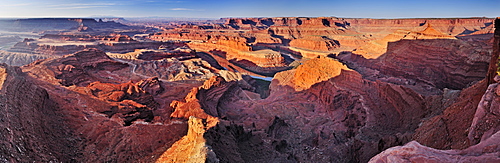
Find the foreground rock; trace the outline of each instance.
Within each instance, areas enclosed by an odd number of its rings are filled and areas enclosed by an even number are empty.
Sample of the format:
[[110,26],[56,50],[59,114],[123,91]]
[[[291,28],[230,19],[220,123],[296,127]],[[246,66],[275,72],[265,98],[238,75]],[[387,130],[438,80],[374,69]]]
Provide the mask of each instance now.
[[500,147],[499,149],[497,143],[499,140],[499,134],[494,135],[496,136],[490,138],[487,142],[476,145],[468,148],[464,150],[438,150],[421,145],[417,142],[413,141],[405,145],[391,148],[372,158],[369,162],[374,163],[382,163],[399,162],[403,163],[416,162],[441,162],[445,163],[464,162],[499,162],[500,158],[498,158]]
[[413,140],[417,141],[421,144],[430,147],[440,149],[463,149],[472,145],[467,136],[470,130],[469,128],[479,103],[487,87],[485,79],[474,85],[461,91],[459,95],[455,100],[451,99],[448,99],[452,104],[444,109],[441,114],[424,121],[422,123],[413,136]]
[[23,74],[18,67],[11,67],[4,64],[0,64],[0,110],[2,114],[0,114],[0,126],[3,130],[0,130],[0,162],[29,162],[33,161],[42,162],[69,162],[77,160],[79,156],[75,145],[77,141],[72,135],[68,126],[64,121],[64,115],[59,112],[58,104],[52,100],[46,90],[32,82],[29,76]]
[[[500,124],[496,113],[499,109],[500,97],[498,83],[490,85],[482,97],[474,114],[462,114],[458,113],[460,116],[453,118],[453,115],[448,114],[444,114],[440,117],[434,119],[440,119],[439,123],[433,124],[437,127],[428,132],[436,134],[445,130],[443,138],[435,137],[433,142],[440,142],[446,144],[429,144],[438,148],[448,147],[457,148],[468,147],[463,150],[439,150],[424,146],[414,141],[405,145],[391,148],[379,154],[371,159],[370,162],[499,162],[500,149],[499,145],[500,139]],[[466,110],[461,112],[470,112],[468,105],[462,107]],[[452,111],[457,112],[457,110],[452,107],[444,111]],[[463,122],[469,123],[460,123],[463,118],[467,118]],[[428,133],[421,133],[421,135],[431,135]],[[461,101],[457,105],[465,103]],[[471,146],[468,148],[469,142]]]

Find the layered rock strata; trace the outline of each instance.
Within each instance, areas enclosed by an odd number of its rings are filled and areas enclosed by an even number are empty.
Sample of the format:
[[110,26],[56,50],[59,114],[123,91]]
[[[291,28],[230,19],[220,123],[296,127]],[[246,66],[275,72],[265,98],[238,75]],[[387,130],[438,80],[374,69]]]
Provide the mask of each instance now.
[[[436,149],[424,146],[416,142],[411,142],[405,145],[391,148],[379,154],[371,159],[370,162],[430,162],[496,162],[500,161],[498,157],[498,144],[499,126],[498,117],[496,113],[500,107],[497,105],[500,98],[498,91],[498,75],[494,81],[490,78],[488,78],[463,91],[455,104],[445,110],[442,114],[425,121],[414,136],[417,140]],[[495,65],[498,63],[498,51],[494,49],[490,65]],[[498,49],[498,37],[495,37],[493,48]],[[499,24],[495,24],[497,32],[499,29]],[[491,76],[491,66],[489,72],[487,78]],[[453,147],[453,150],[437,150],[440,149],[449,149]]]
[[474,47],[483,46],[487,46],[487,44],[480,42],[466,42],[461,40],[449,39],[440,39],[436,40],[402,40],[389,43],[387,53],[376,59],[365,59],[363,56],[351,53],[342,53],[334,57],[345,63],[350,67],[358,71],[370,80],[381,80],[393,83],[402,84],[412,88],[418,92],[425,95],[434,94],[440,94],[435,88],[441,89],[446,88],[460,90],[475,82],[484,78],[486,74],[490,58],[491,52],[490,48],[477,49]]
[[2,147],[0,150],[0,160],[3,162],[28,162],[32,161],[47,162],[70,162],[78,159],[78,155],[75,146],[76,141],[68,128],[68,124],[64,123],[64,115],[60,114],[58,104],[52,100],[50,96],[46,90],[32,82],[29,76],[23,74],[18,67],[12,67],[5,64],[0,64],[0,109],[2,113],[0,116],[0,126],[3,130],[0,130],[0,143]]

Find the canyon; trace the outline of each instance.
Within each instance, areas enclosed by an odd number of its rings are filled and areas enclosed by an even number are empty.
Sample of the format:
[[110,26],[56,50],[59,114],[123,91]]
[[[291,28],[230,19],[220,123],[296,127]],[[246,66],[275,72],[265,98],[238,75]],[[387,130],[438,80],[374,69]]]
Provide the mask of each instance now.
[[[0,52],[0,161],[5,162],[268,162],[472,162],[480,161],[499,162],[498,149],[500,77],[496,76],[500,42],[500,20],[488,18],[387,19],[362,19],[327,17],[275,17],[271,18],[224,18],[214,21],[175,22],[150,24],[143,21],[132,22],[119,19],[121,23],[104,19],[24,19],[7,21],[19,28],[2,28],[22,38],[8,41]],[[18,34],[31,31],[32,36]]]

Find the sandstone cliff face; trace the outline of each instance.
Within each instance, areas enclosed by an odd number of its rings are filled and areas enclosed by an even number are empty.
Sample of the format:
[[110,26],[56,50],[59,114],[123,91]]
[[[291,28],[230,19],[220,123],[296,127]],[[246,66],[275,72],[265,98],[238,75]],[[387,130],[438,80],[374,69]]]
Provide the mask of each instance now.
[[[495,112],[499,108],[497,103],[500,97],[496,92],[498,83],[490,85],[480,100],[480,102],[474,97],[472,103],[467,105],[467,101],[459,99],[457,103],[445,110],[444,114],[427,121],[425,125],[420,127],[417,131],[418,136],[429,136],[421,141],[437,148],[453,148],[456,150],[439,150],[424,146],[414,141],[405,145],[391,148],[379,154],[371,159],[370,162],[430,162],[434,161],[441,162],[496,162],[500,161],[498,157],[499,153],[498,143],[500,136],[498,118]],[[478,92],[483,92],[485,88],[476,90],[476,97]],[[463,107],[465,110],[456,109],[456,107]],[[469,88],[466,93],[475,89]],[[484,81],[477,85],[485,85]],[[471,111],[476,112],[471,115]],[[464,94],[461,96],[468,96]],[[443,144],[437,144],[439,142]]]
[[281,53],[269,49],[254,51],[242,51],[232,48],[229,46],[207,43],[188,43],[189,47],[195,49],[202,51],[209,52],[216,55],[221,58],[246,69],[258,74],[273,74],[280,71],[284,70],[288,68],[287,63]]
[[303,65],[299,66],[295,69],[287,71],[281,72],[275,75],[274,79],[279,80],[279,85],[284,85],[289,86],[293,88],[297,91],[300,91],[308,89],[314,84],[329,80],[329,79],[340,75],[343,70],[350,70],[346,66],[339,62],[325,57],[320,57],[318,58],[312,59],[304,62]]
[[449,107],[445,108],[442,114],[433,117],[428,120],[425,120],[416,131],[412,139],[428,147],[439,149],[463,149],[475,144],[469,141],[467,136],[470,131],[469,127],[472,122],[475,113],[482,96],[486,89],[487,84],[485,80],[483,80],[474,85],[461,91],[459,96]]
[[[498,114],[500,108],[499,104],[500,100],[500,87],[498,87],[498,83],[490,84],[487,89],[477,107],[477,109],[473,117],[472,123],[470,125],[469,132],[467,136],[471,144],[477,144],[480,142],[482,142],[491,137],[500,130],[500,122]],[[499,82],[499,78],[497,76],[497,82]]]
[[496,162],[500,161],[500,159],[497,157],[500,153],[498,152],[499,148],[497,147],[498,137],[498,133],[495,137],[491,137],[487,142],[473,146],[462,151],[458,150],[438,150],[421,145],[417,142],[413,141],[403,146],[394,147],[387,150],[372,158],[369,162],[374,163],[380,163],[399,162],[403,163],[416,162],[443,162],[447,163],[458,162]]
[[[388,53],[387,53],[379,59],[386,64],[411,65],[411,67],[390,68],[386,69],[385,67],[381,68],[382,72],[388,74],[392,74],[395,76],[405,76],[413,74],[421,77],[425,80],[433,82],[437,88],[442,88],[461,89],[471,82],[483,79],[486,73],[484,70],[489,63],[488,61],[490,53],[488,49],[480,50],[474,49],[475,44],[465,43],[459,40],[434,40],[410,41],[402,40],[388,46]],[[445,57],[449,57],[446,59],[457,58],[449,60],[456,63],[449,63],[438,58]],[[446,68],[448,67],[454,67],[451,65],[460,65],[463,69]],[[426,61],[409,64],[409,62],[414,61],[425,60]],[[445,46],[440,46],[444,44],[448,44]],[[424,62],[426,63],[424,67]]]
[[64,116],[57,111],[59,111],[58,104],[51,100],[47,91],[33,83],[29,77],[21,72],[18,67],[11,67],[4,64],[0,64],[0,109],[2,113],[0,117],[2,130],[0,132],[0,143],[2,147],[0,149],[0,160],[3,162],[29,162],[33,161],[42,162],[69,162],[77,160],[79,157],[75,148],[75,136],[70,133],[68,128],[68,124],[64,123]]
[[323,51],[329,51],[340,46],[339,42],[335,40],[329,38],[325,36],[319,37],[310,36],[308,37],[301,38],[299,39],[295,39],[290,42],[290,46],[295,47],[303,48],[312,50]]
[[[446,88],[459,90],[465,88],[471,83],[485,78],[491,52],[490,48],[478,49],[473,47],[486,47],[486,44],[481,42],[466,42],[461,40],[449,39],[438,39],[436,40],[402,40],[389,43],[387,53],[376,59],[366,59],[359,55],[348,53],[339,54],[335,57],[361,73],[369,79],[374,80],[378,79],[394,83],[404,84],[425,95],[438,93],[435,88],[441,89]],[[390,79],[393,78],[398,80]]]
[[[173,33],[158,33],[150,36],[150,39],[161,41],[168,40],[174,40],[178,39],[185,40],[195,40],[197,41],[189,44],[190,48],[199,50],[206,51],[220,50],[225,52],[228,60],[237,59],[244,59],[252,62],[262,67],[268,67],[281,66],[282,62],[278,61],[272,62],[276,65],[266,65],[262,64],[263,57],[254,54],[248,53],[253,49],[246,43],[255,42],[250,40],[256,40],[256,38],[251,36],[255,34],[250,34],[249,36],[238,33],[219,33],[215,32],[201,33],[194,33],[196,34],[188,33]],[[265,38],[258,39],[267,42]]]
[[469,31],[474,31],[479,30],[483,27],[488,26],[492,24],[493,19],[472,18],[468,19],[387,19],[383,20],[373,19],[346,19],[351,25],[357,27],[360,31],[364,31],[375,32],[385,31],[389,28],[393,28],[409,30],[413,30],[413,28],[427,24],[430,24],[440,32],[450,34],[454,36],[460,34],[465,33]]
[[213,152],[207,144],[203,136],[205,132],[207,127],[210,128],[211,126],[206,127],[203,123],[203,119],[201,119],[191,116],[188,121],[189,125],[189,129],[187,135],[180,140],[173,144],[160,158],[155,161],[161,163],[189,162],[218,162],[218,160]]
[[[425,121],[419,128],[414,136],[417,141],[435,148],[442,149],[447,149],[454,148],[454,150],[438,150],[423,146],[416,142],[411,142],[405,145],[391,148],[379,154],[371,159],[370,162],[451,162],[496,162],[500,161],[498,157],[498,144],[499,126],[497,114],[499,97],[498,93],[498,75],[494,81],[488,77],[484,80],[467,89],[463,90],[460,96],[454,104],[444,110],[443,114],[437,116]],[[488,76],[495,73],[498,61],[498,50],[494,50],[490,65],[495,65],[489,68]],[[499,49],[498,37],[495,37],[494,49]]]

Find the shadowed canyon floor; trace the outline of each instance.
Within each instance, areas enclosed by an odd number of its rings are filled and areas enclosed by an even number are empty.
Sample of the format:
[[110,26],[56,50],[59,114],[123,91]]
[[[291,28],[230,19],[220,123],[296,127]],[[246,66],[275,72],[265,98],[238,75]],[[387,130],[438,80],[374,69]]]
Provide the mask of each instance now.
[[218,21],[174,22],[132,22],[115,19],[124,23],[95,19],[21,19],[0,22],[3,27],[13,23],[18,28],[4,28],[21,39],[6,39],[0,55],[0,162],[265,162],[474,162],[478,161],[499,162],[498,134],[500,123],[498,115],[500,95],[499,78],[490,81],[491,65],[496,66],[500,45],[499,23],[487,18],[441,19],[349,19],[330,17],[278,17],[274,18],[224,18]]

